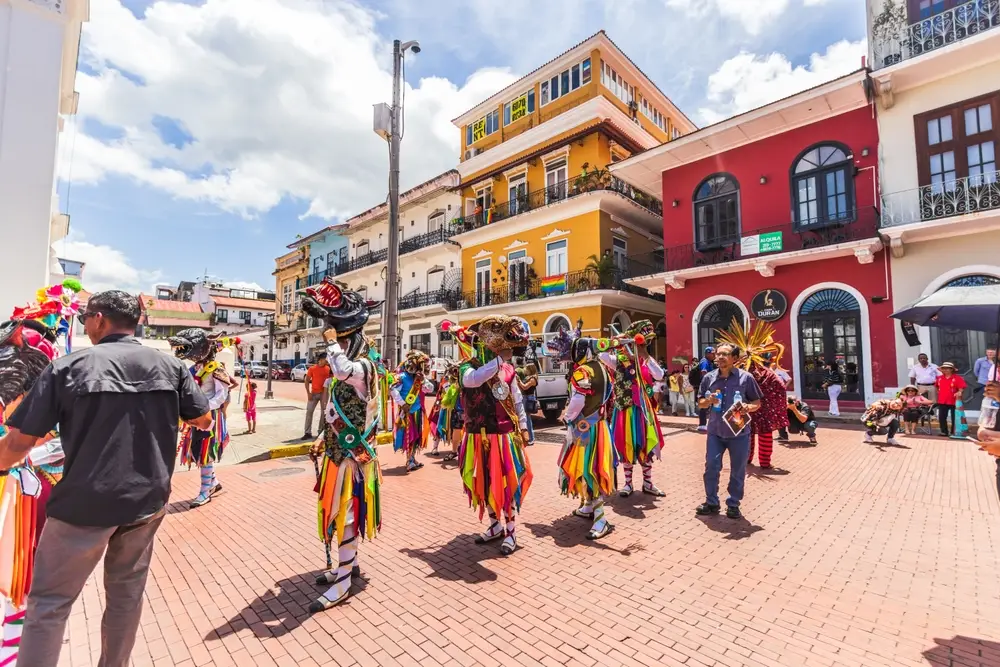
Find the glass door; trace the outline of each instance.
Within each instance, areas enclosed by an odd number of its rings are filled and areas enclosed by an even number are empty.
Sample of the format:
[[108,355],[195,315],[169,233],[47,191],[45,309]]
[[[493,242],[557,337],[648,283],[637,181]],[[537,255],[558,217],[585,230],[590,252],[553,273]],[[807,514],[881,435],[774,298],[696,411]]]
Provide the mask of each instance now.
[[491,304],[491,263],[489,259],[476,261],[476,306],[479,307]]
[[841,400],[863,400],[864,385],[860,343],[860,325],[858,313],[817,313],[799,318],[802,389],[803,398],[827,399],[827,391],[822,387],[828,361],[836,361],[844,382]]

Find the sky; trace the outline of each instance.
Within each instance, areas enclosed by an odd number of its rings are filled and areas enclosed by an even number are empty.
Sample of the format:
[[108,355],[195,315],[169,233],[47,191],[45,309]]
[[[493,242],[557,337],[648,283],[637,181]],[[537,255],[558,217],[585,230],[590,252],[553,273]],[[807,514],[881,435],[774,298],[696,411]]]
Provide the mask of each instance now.
[[405,120],[401,159],[401,188],[405,190],[457,165],[461,136],[450,120],[515,80],[603,28],[685,114],[701,127],[860,68],[865,49],[864,0],[367,0],[90,0],[90,22],[84,27],[76,85],[80,98],[78,115],[67,123],[59,148],[59,207],[71,216],[70,236],[54,245],[59,256],[86,262],[85,288],[148,291],[155,284],[210,278],[273,289],[274,260],[296,239],[383,202],[387,195],[388,144],[372,132],[372,104],[391,101],[391,54],[393,38],[420,40],[422,52],[405,60]]

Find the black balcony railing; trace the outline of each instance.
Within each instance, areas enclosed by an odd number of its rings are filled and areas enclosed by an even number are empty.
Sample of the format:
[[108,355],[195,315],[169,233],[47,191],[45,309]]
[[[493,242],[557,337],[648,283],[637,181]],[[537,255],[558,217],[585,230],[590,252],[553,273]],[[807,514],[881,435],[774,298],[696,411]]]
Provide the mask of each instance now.
[[426,292],[417,292],[408,294],[400,298],[398,306],[399,310],[403,310],[440,304],[445,308],[449,310],[453,310],[460,297],[460,293],[443,289]]
[[665,271],[669,272],[725,263],[743,259],[762,258],[776,254],[825,247],[849,242],[878,237],[879,223],[879,211],[874,207],[865,207],[848,212],[841,221],[822,221],[807,225],[793,223],[744,231],[742,235],[711,239],[705,239],[700,243],[670,247],[656,253],[642,255],[630,260],[626,277],[633,278]]
[[604,171],[596,171],[531,192],[526,193],[507,202],[494,204],[490,211],[478,213],[453,220],[450,225],[456,228],[456,233],[462,233],[476,229],[572,198],[595,191],[611,191],[619,194],[657,215],[662,216],[662,205],[659,200]]
[[663,294],[651,294],[647,290],[630,285],[624,281],[628,276],[619,269],[599,273],[594,270],[585,270],[567,273],[560,276],[541,278],[524,277],[520,279],[491,285],[489,289],[482,289],[460,294],[452,310],[460,310],[501,304],[506,304],[535,299],[600,290],[618,290],[663,301]]
[[[879,25],[873,32],[874,69],[881,69],[941,48],[974,36],[985,31],[1000,28],[1000,0],[968,0],[930,16],[922,18],[913,23],[907,23],[906,2],[894,6],[895,12],[888,8],[875,20]],[[938,7],[938,2],[934,2],[934,8]]]

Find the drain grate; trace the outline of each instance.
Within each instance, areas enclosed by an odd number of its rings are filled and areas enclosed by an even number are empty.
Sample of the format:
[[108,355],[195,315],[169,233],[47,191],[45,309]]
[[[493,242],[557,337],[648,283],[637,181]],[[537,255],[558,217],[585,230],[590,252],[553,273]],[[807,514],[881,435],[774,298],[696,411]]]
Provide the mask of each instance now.
[[301,474],[305,472],[307,468],[301,467],[285,467],[264,471],[259,476],[268,478],[290,476]]

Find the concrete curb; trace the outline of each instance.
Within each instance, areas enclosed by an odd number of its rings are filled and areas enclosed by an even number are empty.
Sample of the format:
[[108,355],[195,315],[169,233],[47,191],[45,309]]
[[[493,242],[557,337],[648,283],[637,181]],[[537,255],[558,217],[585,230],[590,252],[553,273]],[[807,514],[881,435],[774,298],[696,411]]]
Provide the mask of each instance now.
[[[262,455],[248,459],[245,463],[263,460],[300,456],[307,455],[313,442],[309,441],[299,444],[286,445],[270,448],[267,453],[266,457]],[[383,432],[376,435],[376,446],[380,446],[391,444],[393,437],[391,433]]]

